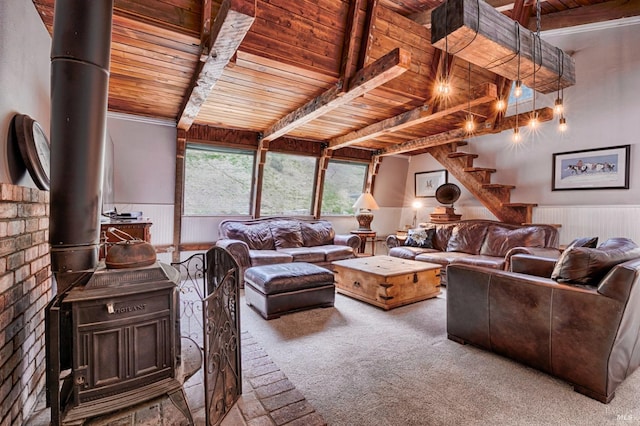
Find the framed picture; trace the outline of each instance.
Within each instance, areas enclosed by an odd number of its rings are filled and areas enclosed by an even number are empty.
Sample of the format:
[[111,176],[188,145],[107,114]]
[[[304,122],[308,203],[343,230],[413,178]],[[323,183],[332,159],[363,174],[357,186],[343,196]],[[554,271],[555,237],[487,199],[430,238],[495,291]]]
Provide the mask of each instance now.
[[630,145],[559,153],[553,154],[552,191],[561,190],[608,189],[629,189]]
[[415,173],[415,197],[435,197],[436,189],[447,182],[448,178],[448,171],[443,169],[444,170],[438,170],[426,172]]

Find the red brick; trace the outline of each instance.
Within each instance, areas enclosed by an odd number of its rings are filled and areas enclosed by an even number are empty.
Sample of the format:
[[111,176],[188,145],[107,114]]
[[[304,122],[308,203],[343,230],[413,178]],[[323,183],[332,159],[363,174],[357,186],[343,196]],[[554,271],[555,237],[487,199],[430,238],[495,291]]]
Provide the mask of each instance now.
[[305,400],[284,407],[280,409],[270,413],[273,419],[277,425],[281,425],[292,421],[315,411],[313,407]]
[[20,204],[18,208],[18,216],[23,218],[30,217],[34,217],[45,216],[46,212],[45,205],[43,204],[37,204]]
[[26,221],[26,226],[25,230],[27,233],[34,232],[39,230],[39,219],[37,218],[27,218]]
[[0,274],[4,274],[6,271],[6,259],[7,258],[3,257],[1,258],[0,259]]
[[286,379],[264,386],[256,388],[254,390],[259,398],[265,398],[273,396],[293,389],[296,387],[287,379]]
[[13,353],[13,342],[9,342],[3,346],[0,350],[0,365],[3,365],[10,357]]
[[16,221],[12,221],[8,222],[8,226],[7,233],[8,236],[14,236],[19,235],[24,233],[25,227],[25,221],[23,220],[14,220]]
[[0,293],[3,293],[13,287],[15,281],[14,280],[14,276],[13,272],[9,272],[0,276]]
[[8,238],[0,240],[0,256],[4,256],[14,252],[16,247],[15,240],[12,238]]
[[20,283],[27,279],[27,278],[31,276],[31,268],[29,264],[27,264],[17,269],[14,273],[14,279],[16,283]]
[[[24,327],[24,316],[20,315],[15,318],[4,330],[5,336],[5,341],[8,341],[12,339],[17,335],[20,337],[18,334]],[[14,341],[14,345],[16,344]]]
[[20,251],[14,253],[7,256],[7,269],[10,270],[14,270],[24,265],[24,251]]
[[0,221],[0,238],[2,238],[7,237],[8,227],[8,226],[7,222],[2,221],[1,223]]
[[0,330],[4,330],[11,321],[12,321],[13,317],[13,308],[12,306],[8,306],[4,311],[0,313]]
[[25,235],[21,235],[16,238],[16,249],[19,250],[23,250],[32,246],[32,238],[31,234],[23,234]]
[[0,219],[7,219],[16,218],[18,214],[18,207],[16,204],[10,203],[0,203]]
[[49,217],[39,218],[39,229],[42,230],[47,230],[49,227]]
[[26,262],[30,262],[38,258],[39,256],[38,251],[39,251],[37,246],[31,246],[25,250],[25,260]]
[[34,232],[31,234],[32,238],[32,241],[33,245],[42,244],[47,242],[46,237],[45,231],[41,230],[41,231]]

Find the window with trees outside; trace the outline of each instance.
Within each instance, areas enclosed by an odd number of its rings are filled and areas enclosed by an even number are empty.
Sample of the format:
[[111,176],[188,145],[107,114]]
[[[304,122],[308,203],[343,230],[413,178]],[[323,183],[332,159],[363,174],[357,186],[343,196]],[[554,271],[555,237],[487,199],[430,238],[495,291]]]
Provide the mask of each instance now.
[[322,216],[329,215],[352,215],[354,211],[353,205],[364,190],[367,168],[366,164],[350,162],[334,161],[330,160],[325,175],[322,204]]
[[268,152],[265,160],[262,193],[260,216],[287,215],[311,215],[317,159],[313,157],[273,152]]
[[253,151],[247,151],[210,147],[202,145],[193,145],[189,144],[186,149],[185,158],[184,195],[184,215],[250,215],[251,194],[255,155]]

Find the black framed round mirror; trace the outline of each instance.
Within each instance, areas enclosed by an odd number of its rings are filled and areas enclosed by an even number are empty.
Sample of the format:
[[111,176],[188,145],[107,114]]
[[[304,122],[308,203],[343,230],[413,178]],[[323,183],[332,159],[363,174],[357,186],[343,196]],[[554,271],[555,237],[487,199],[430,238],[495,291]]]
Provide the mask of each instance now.
[[13,120],[14,131],[21,156],[30,175],[39,189],[46,190],[50,190],[50,146],[49,141],[45,133],[40,124],[29,116],[24,114],[17,114]]

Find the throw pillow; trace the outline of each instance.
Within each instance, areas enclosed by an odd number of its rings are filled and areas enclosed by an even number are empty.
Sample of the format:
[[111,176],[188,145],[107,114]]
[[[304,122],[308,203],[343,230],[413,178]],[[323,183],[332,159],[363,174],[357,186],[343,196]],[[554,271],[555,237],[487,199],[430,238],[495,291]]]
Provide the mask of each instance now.
[[466,223],[464,224],[456,225],[453,230],[446,249],[447,252],[461,252],[471,254],[479,254],[483,242],[488,228],[485,223]]
[[551,278],[559,282],[590,285],[598,285],[604,276],[616,265],[632,259],[640,257],[640,249],[632,240],[625,238],[615,238],[606,241],[597,248],[579,247],[574,246],[563,251],[556,264],[552,273]]
[[433,248],[433,237],[435,233],[435,228],[428,229],[422,228],[412,229],[408,230],[407,238],[404,245],[407,246],[423,248]]
[[577,238],[572,241],[565,249],[569,249],[573,247],[582,247],[595,248],[597,247],[598,237],[584,237],[580,238]]

